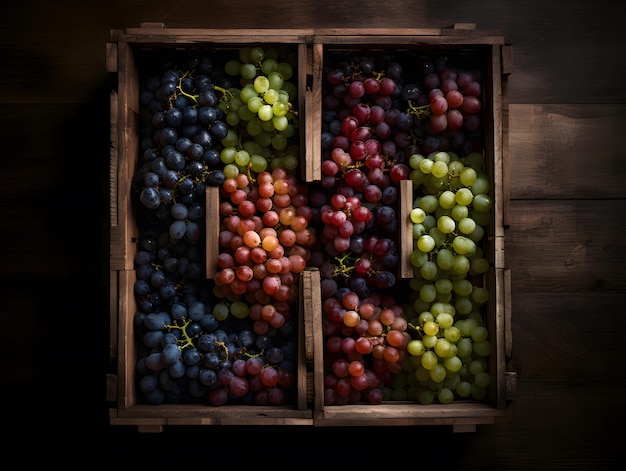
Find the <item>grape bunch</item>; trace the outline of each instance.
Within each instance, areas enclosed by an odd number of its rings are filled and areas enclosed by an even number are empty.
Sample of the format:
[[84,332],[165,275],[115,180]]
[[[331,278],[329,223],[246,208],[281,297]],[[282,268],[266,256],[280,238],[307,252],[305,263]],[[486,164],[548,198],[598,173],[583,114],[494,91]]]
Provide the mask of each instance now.
[[[134,262],[137,279],[133,288],[138,307],[133,319],[138,346],[136,378],[141,400],[149,404],[201,402],[216,406],[228,404],[281,405],[295,401],[295,374],[297,362],[297,323],[292,311],[298,298],[297,285],[299,273],[304,270],[309,253],[306,247],[315,239],[315,232],[307,226],[312,214],[307,205],[306,188],[293,176],[299,160],[298,138],[294,131],[297,113],[289,101],[297,93],[291,82],[292,62],[278,61],[281,55],[293,62],[293,53],[282,49],[245,48],[235,51],[205,53],[192,49],[162,60],[162,71],[148,75],[141,94],[142,114],[142,144],[134,183],[138,204],[136,214],[141,236]],[[205,186],[218,186],[220,199],[218,271],[213,280],[206,280],[203,232],[206,217],[219,216],[205,214]],[[249,104],[238,101],[252,89],[247,85],[257,82],[257,97],[274,104],[271,120],[262,106],[254,118],[242,110]],[[235,68],[238,58],[247,57],[246,63]],[[255,127],[261,119],[262,127],[259,133]]]
[[[414,363],[424,357],[414,348],[423,341],[425,313],[419,320],[414,318],[432,308],[415,301],[423,274],[433,284],[438,276],[445,277],[436,264],[432,250],[442,249],[439,255],[442,264],[449,250],[448,282],[468,288],[458,278],[464,278],[472,265],[472,275],[483,274],[487,266],[477,243],[481,240],[491,204],[481,161],[476,158],[483,151],[481,81],[476,62],[460,56],[427,57],[416,53],[371,53],[360,51],[328,53],[325,61],[322,102],[323,116],[321,180],[309,197],[316,221],[321,227],[317,249],[312,252],[310,264],[320,269],[324,319],[325,403],[332,404],[410,399],[426,403],[428,394],[434,398],[442,387],[423,379],[424,373]],[[446,188],[445,199],[457,197],[467,208],[465,215],[458,207],[453,214],[460,219],[459,228],[450,214],[441,214],[440,229],[451,236],[445,241],[423,239],[429,251],[410,254],[416,273],[409,286],[397,279],[398,197],[399,182],[410,178],[417,188],[430,194],[422,198],[425,209],[416,207],[410,216],[414,222],[414,235],[429,232],[419,224],[430,222],[439,212],[428,202]],[[455,304],[472,304],[472,313],[466,313],[483,330],[478,311],[487,298],[485,288],[477,288],[475,298],[456,295]],[[477,338],[486,343],[478,346],[479,351],[486,354],[488,342],[477,330]],[[464,185],[475,188],[470,200],[465,188],[456,195],[456,189]],[[441,368],[427,363],[436,378],[440,381]],[[479,359],[486,375],[486,355]],[[485,375],[481,374],[478,385],[485,387]],[[473,392],[476,399],[481,398],[482,389]],[[439,402],[448,402],[444,391]],[[471,371],[479,371],[476,362]],[[460,163],[468,161],[467,169]]]
[[411,179],[418,184],[414,204],[409,216],[413,224],[414,249],[409,258],[415,275],[410,282],[413,304],[409,312],[409,330],[415,334],[407,346],[409,361],[403,378],[397,378],[390,394],[400,398],[409,398],[425,404],[434,402],[449,403],[458,398],[484,399],[491,379],[488,370],[488,357],[491,347],[484,319],[485,307],[491,296],[481,279],[490,267],[481,247],[493,204],[488,194],[490,181],[483,172],[483,155],[473,152],[462,158],[453,153],[440,151],[427,155],[415,154],[410,157]]

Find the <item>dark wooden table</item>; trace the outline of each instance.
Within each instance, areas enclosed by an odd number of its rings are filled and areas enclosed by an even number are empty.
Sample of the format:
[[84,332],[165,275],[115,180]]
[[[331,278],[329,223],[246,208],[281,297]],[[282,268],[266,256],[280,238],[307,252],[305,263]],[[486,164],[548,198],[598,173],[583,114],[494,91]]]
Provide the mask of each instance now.
[[[8,0],[0,5],[0,135],[0,217],[0,312],[2,316],[2,424],[13,439],[4,450],[31,463],[79,464],[77,442],[87,440],[81,451],[92,452],[94,461],[143,469],[162,462],[186,464],[196,461],[239,469],[257,463],[260,470],[285,463],[287,449],[294,451],[298,463],[337,468],[346,463],[361,462],[391,470],[404,462],[441,469],[550,470],[617,470],[621,441],[617,431],[626,418],[626,327],[625,156],[626,102],[626,38],[621,31],[624,15],[616,2],[505,0],[486,7],[479,1],[450,2],[298,1],[285,4],[244,0],[189,1],[184,4],[160,1],[58,2]],[[109,94],[115,83],[105,69],[105,48],[111,29],[136,26],[145,21],[161,21],[170,27],[443,27],[458,23],[476,23],[478,29],[502,31],[513,43],[513,72],[509,79],[510,125],[510,226],[506,234],[506,263],[512,274],[513,362],[519,376],[511,423],[479,427],[475,433],[454,434],[447,428],[290,429],[184,428],[153,435],[108,426],[104,376],[108,360],[108,210]],[[38,450],[59,440],[47,455]]]

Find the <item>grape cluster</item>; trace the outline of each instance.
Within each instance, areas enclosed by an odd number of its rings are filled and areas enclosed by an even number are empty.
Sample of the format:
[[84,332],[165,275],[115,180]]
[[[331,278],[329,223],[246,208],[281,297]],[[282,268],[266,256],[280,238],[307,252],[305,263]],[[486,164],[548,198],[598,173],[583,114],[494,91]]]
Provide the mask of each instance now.
[[[481,169],[472,178],[470,171],[483,166],[475,157],[483,151],[481,85],[481,76],[473,62],[464,57],[437,56],[433,58],[411,53],[371,53],[360,51],[329,53],[324,63],[322,158],[320,188],[312,191],[309,199],[321,229],[317,250],[313,251],[310,264],[319,267],[322,281],[324,324],[325,403],[329,405],[365,401],[371,403],[392,399],[432,402],[442,388],[441,367],[445,370],[443,356],[440,365],[427,365],[436,373],[426,381],[414,362],[424,357],[414,348],[423,342],[425,314],[418,319],[413,318],[432,307],[424,306],[406,294],[420,287],[422,272],[434,282],[436,276],[457,285],[473,263],[473,273],[484,273],[485,263],[476,244],[483,235],[481,223],[487,220],[490,202]],[[456,234],[421,253],[415,252],[410,257],[417,274],[407,287],[397,279],[398,189],[400,180],[411,179],[419,190],[432,193],[424,196],[424,203],[457,185],[462,172],[464,185],[483,189],[475,202],[461,201],[482,215],[454,213],[462,220],[457,227],[451,216],[442,214],[440,225],[447,234]],[[437,268],[433,251],[443,249],[439,255],[442,262],[449,247],[451,265],[461,271],[463,262],[469,267],[462,273],[444,272]],[[461,159],[449,157],[460,155],[477,165],[460,168]],[[483,330],[482,317],[474,311],[470,318]],[[476,297],[484,304],[486,292],[482,287],[476,290]],[[410,215],[413,220],[421,218],[417,207]],[[424,210],[423,218],[429,222],[435,216]],[[478,385],[485,387],[485,375],[480,375]],[[479,344],[478,350],[485,354],[487,344]],[[472,378],[475,398],[481,397]],[[456,193],[450,190],[443,198],[455,197]],[[478,358],[458,357],[462,363]],[[457,194],[460,201],[465,195],[466,188]],[[439,402],[449,402],[444,391]],[[481,365],[486,371],[486,359],[483,355]],[[478,301],[474,300],[473,309],[479,310]],[[415,222],[414,235],[421,230]],[[458,295],[457,303],[465,303]]]
[[[151,404],[191,402],[204,402],[217,407],[230,403],[281,405],[295,401],[295,375],[297,360],[297,325],[293,310],[298,297],[297,281],[309,255],[306,247],[315,237],[308,225],[311,215],[304,188],[293,176],[298,165],[297,114],[290,101],[297,91],[291,82],[293,54],[284,49],[249,47],[227,53],[209,55],[193,49],[164,62],[164,72],[147,77],[141,96],[144,137],[137,171],[134,180],[138,203],[137,216],[142,235],[134,263],[137,275],[134,291],[138,306],[133,325],[139,347],[136,371],[141,400]],[[203,231],[206,216],[204,201],[206,185],[219,187],[220,206],[218,270],[212,281],[205,278]]]
[[488,194],[490,187],[488,178],[483,172],[483,155],[474,151],[461,159],[454,153],[439,151],[425,156],[417,154],[410,156],[411,178],[418,188],[410,218],[413,224],[414,249],[410,256],[410,262],[414,269],[414,276],[410,283],[413,291],[409,325],[418,335],[407,344],[410,362],[406,370],[414,373],[416,380],[413,384],[397,379],[396,395],[415,399],[422,403],[450,403],[455,397],[484,399],[490,381],[487,360],[491,347],[483,315],[490,293],[483,285],[481,276],[487,272],[489,265],[481,247],[493,204]]

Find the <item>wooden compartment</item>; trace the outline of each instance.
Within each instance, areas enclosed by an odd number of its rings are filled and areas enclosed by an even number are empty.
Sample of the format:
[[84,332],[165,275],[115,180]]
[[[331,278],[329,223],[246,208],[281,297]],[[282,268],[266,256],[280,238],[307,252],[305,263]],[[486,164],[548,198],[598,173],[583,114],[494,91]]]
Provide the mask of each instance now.
[[[506,78],[510,71],[510,47],[500,34],[476,31],[469,23],[443,29],[373,29],[239,30],[169,29],[158,23],[145,23],[139,28],[112,31],[111,41],[107,46],[107,69],[118,76],[118,90],[111,95],[111,176],[110,337],[111,357],[117,366],[117,372],[108,378],[108,399],[115,404],[110,408],[110,424],[115,425],[135,425],[142,431],[160,431],[166,425],[294,425],[325,426],[452,425],[455,431],[473,431],[477,424],[489,424],[509,420],[507,412],[515,391],[515,372],[507,372],[507,361],[511,358],[510,311],[510,278],[504,261],[504,234],[507,223],[508,184],[506,168],[508,129],[508,104],[506,100]],[[140,112],[140,70],[137,61],[145,50],[199,47],[221,49],[254,44],[288,44],[297,48],[301,148],[305,157],[300,165],[303,181],[314,183],[321,178],[322,80],[324,53],[330,49],[371,49],[412,50],[479,49],[486,59],[485,84],[488,97],[486,148],[487,170],[492,184],[491,195],[495,203],[485,249],[491,267],[484,281],[495,295],[488,306],[488,327],[493,347],[489,363],[489,372],[492,378],[486,402],[465,401],[442,404],[422,405],[418,403],[389,401],[378,405],[324,405],[322,314],[319,271],[309,268],[300,277],[299,340],[297,402],[292,406],[210,406],[201,404],[159,405],[139,404],[135,379],[137,347],[133,331],[133,314],[137,309],[132,288],[136,279],[133,262],[137,249],[139,233],[131,200],[131,183],[139,150],[138,123]],[[413,244],[408,213],[413,200],[411,182],[403,182],[400,191],[402,254],[399,276],[407,279],[412,271],[405,261]],[[217,249],[216,219],[206,216],[207,277],[211,276]],[[218,191],[209,187],[206,199],[207,215],[217,214]]]
[[[473,431],[477,425],[508,421],[507,410],[515,394],[516,373],[507,370],[507,363],[511,356],[510,313],[510,274],[505,266],[504,251],[504,233],[507,226],[508,180],[506,160],[508,149],[508,125],[507,80],[511,64],[511,48],[501,36],[475,31],[472,24],[461,24],[451,29],[437,30],[317,30],[313,46],[314,70],[312,103],[316,105],[313,110],[307,108],[309,117],[316,116],[306,142],[320,143],[319,126],[321,119],[321,68],[325,55],[333,51],[371,51],[384,50],[432,53],[438,51],[466,51],[475,53],[483,59],[485,130],[485,169],[491,184],[490,195],[495,202],[490,223],[486,229],[484,247],[485,255],[491,266],[482,282],[494,295],[487,306],[486,321],[493,347],[489,359],[489,374],[493,378],[485,401],[455,401],[450,404],[434,404],[423,405],[415,402],[385,401],[378,405],[360,404],[324,405],[324,365],[323,361],[324,339],[322,332],[322,305],[311,310],[312,318],[306,318],[304,323],[311,323],[314,359],[315,402],[313,406],[315,426],[394,425],[428,425],[441,424],[452,425],[455,431]],[[413,270],[409,262],[409,256],[413,249],[412,224],[408,216],[414,201],[413,184],[409,179],[400,184],[400,256],[399,278],[411,279]],[[319,291],[320,275],[314,272],[311,276],[312,290]],[[306,157],[316,159],[320,154],[319,147]],[[321,163],[317,162],[309,166],[317,169]]]
[[[164,425],[244,425],[312,425],[310,402],[312,381],[307,376],[304,354],[304,332],[302,307],[298,308],[298,327],[297,396],[295,403],[283,406],[229,405],[217,407],[201,404],[173,404],[152,405],[139,403],[135,376],[137,357],[137,344],[133,330],[133,317],[137,309],[133,288],[136,278],[134,259],[138,249],[140,230],[135,219],[134,202],[131,197],[131,188],[140,146],[138,127],[140,119],[140,82],[142,78],[141,61],[144,55],[156,50],[183,50],[191,47],[218,51],[231,49],[253,44],[291,45],[298,53],[297,81],[300,91],[305,88],[307,58],[305,40],[308,36],[305,31],[174,30],[166,29],[160,24],[145,24],[140,28],[112,32],[112,41],[107,48],[107,63],[109,71],[118,73],[118,90],[111,95],[111,220],[110,261],[111,287],[110,306],[111,357],[117,364],[117,374],[109,377],[109,399],[117,404],[110,411],[110,423],[114,425],[137,425],[142,431],[160,431]],[[218,248],[219,194],[217,188],[206,185],[206,277],[211,278],[214,273]]]

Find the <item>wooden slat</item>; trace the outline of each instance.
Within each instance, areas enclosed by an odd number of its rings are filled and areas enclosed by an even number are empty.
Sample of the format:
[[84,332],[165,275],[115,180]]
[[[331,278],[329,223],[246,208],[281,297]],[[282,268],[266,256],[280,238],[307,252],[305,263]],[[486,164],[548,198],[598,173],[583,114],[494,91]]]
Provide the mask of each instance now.
[[206,252],[205,263],[205,275],[207,279],[213,279],[218,270],[217,258],[220,251],[219,246],[220,219],[219,210],[220,199],[219,198],[219,188],[215,186],[207,186],[205,196],[205,248]]
[[626,172],[626,149],[623,144],[623,131],[626,127],[626,104],[558,104],[554,105],[510,104],[510,159],[509,164],[511,191],[511,199],[567,199],[626,198],[626,187],[623,183]]
[[410,279],[414,277],[413,268],[410,262],[410,257],[414,249],[413,228],[413,224],[410,218],[410,213],[413,207],[414,196],[413,193],[413,184],[411,179],[400,181],[399,202],[399,230],[398,234],[399,240],[399,277],[403,279]]
[[507,266],[511,269],[514,288],[523,292],[567,293],[624,291],[626,284],[626,272],[621,261],[626,259],[626,219],[611,216],[621,214],[624,203],[619,200],[511,200],[511,226],[506,235]]
[[312,66],[311,89],[306,91],[306,104],[305,108],[307,115],[306,127],[305,154],[306,164],[305,181],[309,182],[320,181],[322,175],[321,171],[322,151],[321,147],[322,105],[322,78],[323,56],[323,44],[314,43],[312,47]]

